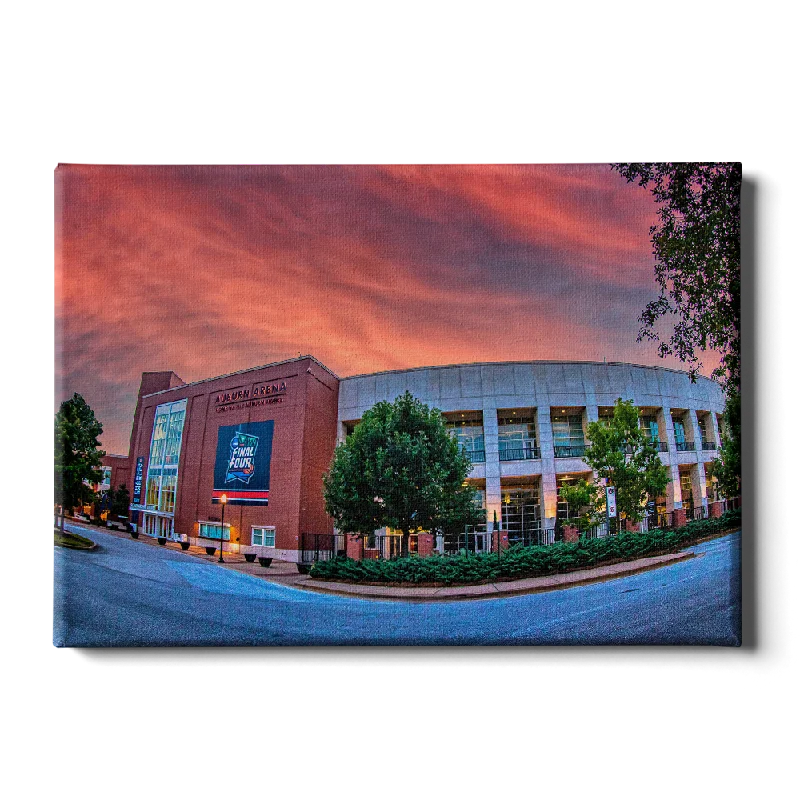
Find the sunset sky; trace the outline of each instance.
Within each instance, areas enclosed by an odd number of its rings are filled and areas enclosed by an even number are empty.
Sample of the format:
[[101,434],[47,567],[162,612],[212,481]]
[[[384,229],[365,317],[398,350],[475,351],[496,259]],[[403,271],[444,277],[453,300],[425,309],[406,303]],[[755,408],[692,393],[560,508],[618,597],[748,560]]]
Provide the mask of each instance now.
[[637,343],[638,317],[646,302],[657,297],[648,227],[655,222],[655,207],[648,191],[628,183],[607,165],[557,166],[59,167],[56,173],[56,316],[60,340],[56,368],[59,401],[77,391],[85,397],[106,429],[101,442],[109,452],[126,453],[141,372],[172,369],[187,382],[310,353],[340,376],[415,366],[482,361],[544,359],[619,360],[676,367],[675,361],[658,359],[654,342]]

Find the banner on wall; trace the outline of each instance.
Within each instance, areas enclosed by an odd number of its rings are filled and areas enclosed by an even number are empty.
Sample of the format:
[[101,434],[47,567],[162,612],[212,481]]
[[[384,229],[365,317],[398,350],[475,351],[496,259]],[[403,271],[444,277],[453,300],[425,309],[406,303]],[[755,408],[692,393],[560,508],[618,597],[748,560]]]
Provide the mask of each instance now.
[[133,483],[133,490],[132,505],[141,505],[143,480],[144,462],[144,457],[141,456],[136,459],[136,464]]
[[220,427],[218,431],[212,498],[212,503],[219,503],[223,492],[227,497],[227,503],[234,505],[268,505],[269,498],[270,468],[274,421],[267,421]]

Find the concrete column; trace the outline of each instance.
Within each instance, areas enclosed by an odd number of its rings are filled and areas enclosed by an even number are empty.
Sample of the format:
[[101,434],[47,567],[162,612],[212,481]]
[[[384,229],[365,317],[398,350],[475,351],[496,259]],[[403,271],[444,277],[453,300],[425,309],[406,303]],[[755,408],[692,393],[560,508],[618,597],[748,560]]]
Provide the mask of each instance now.
[[670,473],[670,481],[665,489],[667,511],[671,512],[678,509],[682,509],[682,495],[680,483],[680,472],[677,464],[671,464],[666,467]]
[[557,508],[557,490],[552,428],[550,415],[551,411],[550,406],[538,406],[537,411],[537,422],[540,439],[542,468],[541,487],[542,519],[549,521],[543,527],[553,527],[555,520]]
[[675,510],[682,508],[682,498],[680,486],[680,479],[674,433],[672,422],[671,409],[665,406],[660,409],[657,414],[660,441],[667,441],[667,468],[670,473],[670,482],[665,489],[666,497],[667,511],[671,513]]
[[[599,407],[596,405],[587,405],[585,408],[584,440],[588,446],[588,440],[587,434],[588,424],[592,422],[597,422],[599,419]],[[594,474],[592,479],[596,479],[596,474]]]
[[702,456],[702,438],[698,421],[697,413],[695,409],[688,409],[689,426],[695,447],[695,455],[699,462]]
[[495,512],[499,521],[501,521],[502,500],[501,495],[499,449],[497,413],[497,408],[491,398],[486,398],[482,409],[485,450],[485,478],[487,525],[487,531],[492,531]]
[[699,462],[691,467],[692,492],[696,505],[701,504],[706,510],[706,516],[708,505],[705,466],[703,462]]
[[658,411],[657,416],[660,440],[667,442],[669,455],[671,462],[675,460],[676,453],[674,432],[672,420],[671,409],[668,407],[663,407]]
[[713,440],[716,444],[718,448],[721,447],[721,434],[716,413],[712,411],[709,415],[711,422]]

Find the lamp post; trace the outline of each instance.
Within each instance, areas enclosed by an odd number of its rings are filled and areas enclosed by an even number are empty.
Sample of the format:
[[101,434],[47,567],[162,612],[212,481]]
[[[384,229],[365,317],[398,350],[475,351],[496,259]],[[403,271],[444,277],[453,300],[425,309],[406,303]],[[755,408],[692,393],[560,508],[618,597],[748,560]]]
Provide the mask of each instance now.
[[223,554],[224,528],[224,517],[225,509],[227,502],[227,496],[224,492],[220,498],[220,502],[222,507],[221,514],[220,546],[220,554],[219,558],[218,563],[224,563]]

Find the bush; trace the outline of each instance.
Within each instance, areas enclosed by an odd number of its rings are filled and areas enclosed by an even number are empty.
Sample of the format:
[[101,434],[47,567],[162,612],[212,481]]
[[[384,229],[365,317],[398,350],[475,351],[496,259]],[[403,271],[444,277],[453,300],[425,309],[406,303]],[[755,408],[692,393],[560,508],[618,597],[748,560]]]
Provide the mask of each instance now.
[[589,568],[603,563],[632,560],[667,552],[675,552],[702,538],[741,526],[741,511],[729,511],[721,517],[692,521],[682,528],[670,530],[658,529],[644,533],[622,531],[614,536],[568,543],[564,542],[543,546],[513,546],[504,551],[500,559],[496,553],[448,556],[408,557],[391,560],[354,560],[344,557],[314,563],[310,573],[313,578],[361,583],[460,584],[484,583],[496,580],[535,577]]

